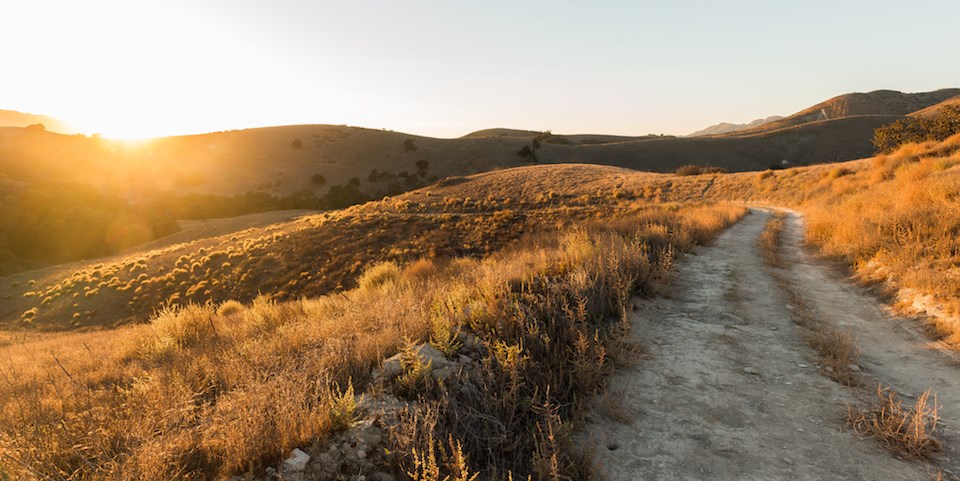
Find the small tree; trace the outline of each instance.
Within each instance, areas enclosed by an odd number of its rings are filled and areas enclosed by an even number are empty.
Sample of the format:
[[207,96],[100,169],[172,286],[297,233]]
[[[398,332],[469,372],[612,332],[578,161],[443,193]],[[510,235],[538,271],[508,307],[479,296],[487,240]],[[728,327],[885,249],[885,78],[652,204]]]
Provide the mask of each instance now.
[[526,161],[531,162],[537,162],[538,160],[536,156],[535,150],[530,147],[525,145],[516,154]]
[[296,150],[299,150],[303,148],[303,145],[301,139],[297,138],[299,139],[294,139],[291,144],[291,147]]
[[427,160],[422,159],[417,161],[416,162],[415,164],[418,170],[427,170],[429,167],[429,161]]
[[325,185],[327,182],[326,177],[321,174],[316,174],[311,177],[311,183],[319,187]]
[[348,184],[351,186],[355,187],[359,187],[361,182],[359,178],[355,177],[348,180]]
[[417,150],[417,146],[415,144],[413,139],[412,139],[407,138],[404,142],[404,151],[407,152],[412,152]]

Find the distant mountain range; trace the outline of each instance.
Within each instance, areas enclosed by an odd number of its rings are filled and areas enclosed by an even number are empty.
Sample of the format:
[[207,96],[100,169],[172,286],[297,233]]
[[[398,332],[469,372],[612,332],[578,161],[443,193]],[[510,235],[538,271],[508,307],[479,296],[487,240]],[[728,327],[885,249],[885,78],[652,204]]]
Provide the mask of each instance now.
[[743,124],[727,123],[725,122],[713,125],[687,135],[686,137],[695,137],[725,134],[750,129],[783,119],[785,117],[774,115],[761,119],[757,119],[751,122]]

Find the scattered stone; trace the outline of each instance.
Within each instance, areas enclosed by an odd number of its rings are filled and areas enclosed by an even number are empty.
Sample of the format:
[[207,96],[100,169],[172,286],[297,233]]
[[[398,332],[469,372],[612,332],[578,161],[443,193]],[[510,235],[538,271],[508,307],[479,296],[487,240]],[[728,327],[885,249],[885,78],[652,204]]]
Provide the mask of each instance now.
[[390,474],[383,472],[375,472],[368,477],[369,481],[396,481],[395,477]]
[[824,372],[829,373],[834,373],[834,369],[831,367],[828,366],[823,368]]
[[849,370],[853,372],[860,372],[861,370],[860,366],[859,366],[855,364],[850,364],[848,367]]
[[782,460],[785,464],[789,465],[793,465],[795,463],[788,457],[783,457]]
[[797,428],[797,432],[804,432],[804,429],[802,428]]
[[769,326],[769,330],[773,331],[777,331],[779,329],[775,326],[771,326],[770,328]]
[[800,368],[805,368],[810,367],[806,364],[800,363],[796,365]]
[[741,370],[745,373],[753,375],[758,375],[760,374],[758,370],[752,367],[746,367]]
[[[449,376],[454,372],[455,364],[447,359],[441,352],[431,345],[427,343],[423,343],[413,348],[416,354],[424,364],[429,364],[435,376]],[[403,370],[401,359],[404,353],[399,353],[383,361],[381,369],[379,374],[390,380],[402,374]]]
[[283,468],[285,472],[296,472],[303,471],[306,467],[310,459],[309,455],[299,449],[294,449],[290,458],[289,458],[283,462]]
[[786,307],[787,310],[793,311],[795,308],[796,307],[790,304],[787,304]]

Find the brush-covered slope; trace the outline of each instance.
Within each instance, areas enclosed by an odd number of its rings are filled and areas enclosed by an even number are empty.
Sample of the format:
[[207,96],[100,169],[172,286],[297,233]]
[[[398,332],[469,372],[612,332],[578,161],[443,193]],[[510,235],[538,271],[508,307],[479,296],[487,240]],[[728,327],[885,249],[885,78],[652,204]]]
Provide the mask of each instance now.
[[946,99],[941,102],[910,114],[911,117],[935,117],[943,108],[949,107],[960,108],[960,95]]
[[960,89],[948,88],[930,92],[906,93],[890,90],[879,90],[866,93],[851,93],[838,96],[817,104],[780,120],[768,123],[755,128],[738,132],[735,134],[750,134],[760,132],[766,132],[807,123],[844,118],[868,116],[905,116],[936,104],[960,94]]
[[391,198],[325,214],[309,215],[264,226],[256,219],[227,225],[221,220],[215,228],[182,232],[166,243],[163,239],[150,246],[92,261],[82,261],[0,278],[0,325],[7,327],[26,326],[43,329],[112,325],[145,320],[161,306],[238,300],[247,303],[262,293],[280,300],[314,296],[355,285],[357,276],[372,263],[383,261],[404,262],[423,257],[481,256],[501,249],[532,230],[557,229],[576,221],[624,208],[613,187],[619,180],[638,173],[626,169],[588,165],[547,165],[511,169],[463,178],[452,178],[407,197]]

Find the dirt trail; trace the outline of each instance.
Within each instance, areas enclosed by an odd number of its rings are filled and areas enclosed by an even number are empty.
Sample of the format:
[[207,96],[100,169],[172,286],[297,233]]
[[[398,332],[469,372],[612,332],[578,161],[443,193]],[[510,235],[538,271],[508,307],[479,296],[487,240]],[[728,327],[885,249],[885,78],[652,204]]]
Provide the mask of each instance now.
[[726,232],[710,247],[702,248],[679,263],[669,298],[637,300],[638,308],[632,319],[634,340],[642,344],[650,356],[637,365],[617,370],[606,399],[597,400],[582,442],[596,444],[596,460],[610,481],[650,479],[726,479],[749,480],[788,479],[928,479],[940,468],[955,472],[957,439],[952,421],[960,416],[960,376],[952,358],[929,347],[911,322],[891,317],[870,297],[800,249],[802,220],[791,213],[784,236],[787,267],[783,272],[801,291],[815,313],[853,330],[861,345],[865,384],[875,386],[877,379],[903,393],[916,394],[930,386],[941,398],[947,448],[936,466],[899,460],[869,439],[861,439],[844,427],[847,405],[861,402],[866,390],[841,386],[818,373],[816,355],[803,339],[781,287],[774,281],[756,245],[769,214],[757,209]]

